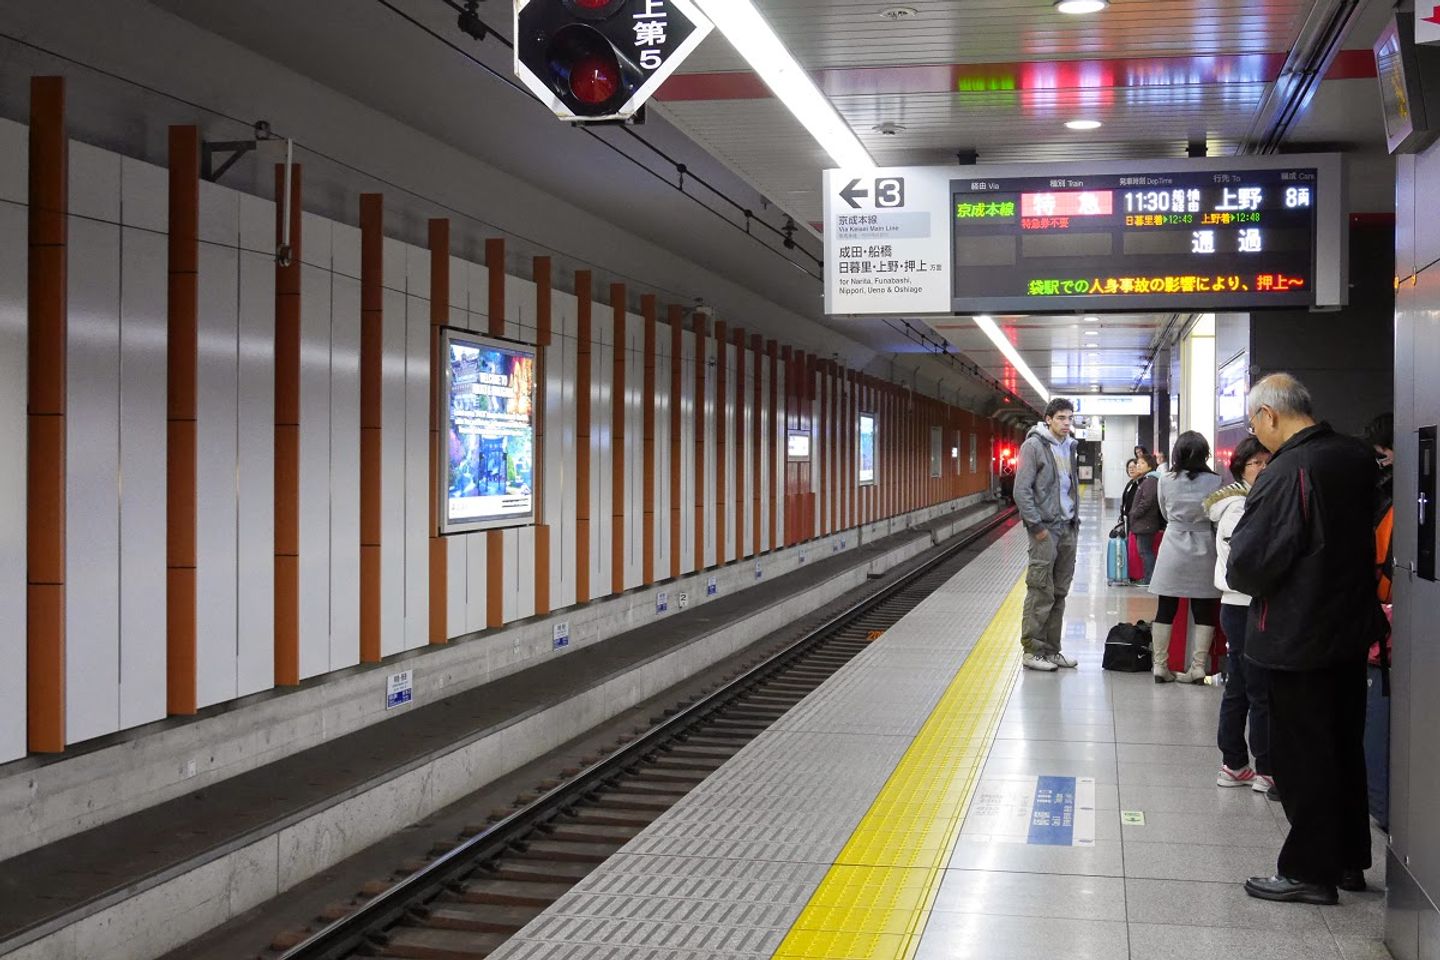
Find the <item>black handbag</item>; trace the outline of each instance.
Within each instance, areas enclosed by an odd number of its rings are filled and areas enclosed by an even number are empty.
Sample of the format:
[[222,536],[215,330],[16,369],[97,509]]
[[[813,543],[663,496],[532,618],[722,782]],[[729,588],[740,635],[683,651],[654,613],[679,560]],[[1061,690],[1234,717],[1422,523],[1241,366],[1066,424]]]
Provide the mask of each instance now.
[[1113,626],[1107,635],[1102,665],[1103,669],[1121,672],[1144,672],[1152,670],[1152,639],[1151,626],[1143,620],[1134,624],[1122,623]]
[[1127,536],[1126,523],[1125,518],[1120,518],[1109,533],[1109,538],[1114,539],[1123,538]]

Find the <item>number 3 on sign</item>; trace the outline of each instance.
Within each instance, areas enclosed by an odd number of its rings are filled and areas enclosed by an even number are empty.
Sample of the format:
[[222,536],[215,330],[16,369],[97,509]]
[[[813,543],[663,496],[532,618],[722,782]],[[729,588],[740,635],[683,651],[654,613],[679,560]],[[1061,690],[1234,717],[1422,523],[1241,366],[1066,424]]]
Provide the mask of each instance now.
[[904,178],[878,178],[875,183],[875,203],[878,208],[897,208],[905,206],[905,183]]

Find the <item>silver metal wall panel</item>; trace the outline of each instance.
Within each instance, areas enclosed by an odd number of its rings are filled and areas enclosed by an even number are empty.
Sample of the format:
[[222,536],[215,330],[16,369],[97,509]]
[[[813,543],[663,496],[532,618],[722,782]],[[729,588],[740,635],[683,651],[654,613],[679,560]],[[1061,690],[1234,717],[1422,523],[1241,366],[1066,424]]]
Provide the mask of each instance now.
[[[330,669],[331,578],[330,573],[331,522],[330,455],[331,442],[331,275],[328,265],[316,267],[314,256],[306,253],[301,269],[300,417],[298,514],[299,518],[299,666],[302,679],[318,675]],[[307,221],[304,245],[322,246],[317,225]],[[328,231],[322,248],[329,250]]]
[[[28,393],[27,208],[0,198],[0,663],[13,678],[26,675],[27,513],[27,397]],[[9,696],[0,699],[0,764],[26,755],[27,702],[25,684],[14,682]],[[0,122],[0,196],[9,195],[26,176],[26,156],[17,125],[7,121]]]
[[[125,226],[121,239],[120,359],[120,603],[119,728],[123,729],[157,720],[167,715],[166,630],[167,327],[168,243],[164,234]],[[158,192],[162,207],[168,190],[165,178],[140,174],[141,185]]]
[[468,632],[468,552],[465,535],[453,535],[445,538],[447,558],[446,574],[447,590],[446,635],[450,638],[460,637]]
[[362,234],[358,227],[339,222],[331,222],[331,269],[336,275],[358,281],[361,273],[361,257]]
[[[245,696],[274,686],[274,369],[275,267],[272,253],[246,250],[239,253],[238,435],[237,574],[237,659],[236,696]],[[246,234],[246,207],[251,206],[256,211],[257,231],[267,215],[272,219],[270,231],[273,236],[273,203],[249,204],[248,199],[242,202],[242,243]]]
[[480,263],[468,263],[466,272],[468,292],[468,310],[470,314],[471,329],[477,332],[484,333],[488,328],[488,301],[489,281],[488,268]]
[[[119,374],[120,237],[118,225],[71,217],[69,222],[66,483],[66,727],[67,743],[81,741],[118,729],[119,705]],[[75,179],[89,180],[94,170],[72,169],[72,190]],[[113,187],[118,208],[118,161],[114,168]]]
[[349,250],[348,234],[355,233],[354,272],[358,273],[358,231],[336,224],[336,272],[332,273],[330,384],[330,627],[329,670],[335,670],[359,663],[360,503],[360,319],[361,305],[359,281],[341,270],[340,252]]
[[505,619],[509,622],[533,616],[535,611],[535,528],[530,526],[507,529],[506,574],[509,587],[506,591],[506,598],[511,605]]
[[28,125],[7,119],[0,119],[0,201],[23,206],[28,204]]
[[333,221],[310,212],[301,212],[301,260],[303,264],[319,267],[327,271],[331,269],[333,261]]
[[[404,466],[404,525],[403,544],[405,559],[405,648],[412,649],[428,644],[429,592],[428,540],[429,536],[429,432],[430,412],[429,379],[429,348],[430,326],[428,301],[410,294],[406,299],[405,387],[405,422],[403,434]],[[410,247],[410,289],[428,285],[428,253]]]
[[451,255],[449,276],[450,310],[450,318],[448,322],[452,326],[469,329],[469,315],[471,308],[469,282],[469,262]]
[[[202,707],[234,698],[237,690],[237,645],[238,507],[235,488],[238,459],[238,351],[239,255],[231,232],[231,247],[202,243],[199,250],[196,427],[196,676],[198,705]],[[202,218],[206,205],[202,195]]]
[[381,553],[381,647],[383,655],[387,656],[406,650],[405,633],[405,507],[406,353],[407,299],[402,290],[391,288],[395,248],[399,248],[400,281],[403,285],[403,246],[397,242],[386,240],[386,288],[383,292],[384,304],[382,380]]
[[505,306],[506,315],[505,336],[511,339],[533,344],[537,340],[538,332],[536,324],[537,292],[536,285],[531,281],[516,277],[507,274],[505,280],[506,301]]

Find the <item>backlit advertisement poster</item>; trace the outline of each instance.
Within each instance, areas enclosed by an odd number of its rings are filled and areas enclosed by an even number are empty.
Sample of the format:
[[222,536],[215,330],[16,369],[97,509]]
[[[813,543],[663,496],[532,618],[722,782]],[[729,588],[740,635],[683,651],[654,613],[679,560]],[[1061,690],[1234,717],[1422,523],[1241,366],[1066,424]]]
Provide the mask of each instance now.
[[534,406],[535,354],[533,348],[477,337],[464,332],[446,330],[442,347],[446,364],[447,388],[445,392],[447,437],[443,485],[444,502],[443,531],[448,533],[524,523],[532,519],[534,491]]
[[861,412],[859,416],[859,448],[858,483],[863,485],[876,483],[875,466],[875,415]]

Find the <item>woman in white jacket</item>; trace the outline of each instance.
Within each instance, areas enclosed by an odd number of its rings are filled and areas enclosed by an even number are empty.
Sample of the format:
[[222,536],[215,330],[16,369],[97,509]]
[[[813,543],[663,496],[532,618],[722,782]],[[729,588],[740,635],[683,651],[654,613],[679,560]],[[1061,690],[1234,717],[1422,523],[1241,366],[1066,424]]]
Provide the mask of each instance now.
[[[1274,786],[1269,753],[1269,705],[1265,671],[1245,660],[1245,639],[1250,597],[1230,589],[1226,580],[1226,566],[1230,550],[1229,539],[1243,513],[1246,495],[1271,456],[1253,435],[1238,443],[1230,463],[1230,472],[1237,482],[1213,492],[1203,503],[1209,517],[1216,525],[1217,558],[1214,576],[1216,587],[1222,590],[1220,621],[1228,643],[1226,682],[1220,710],[1217,740],[1223,757],[1216,784],[1222,787],[1249,787],[1258,792],[1265,792]],[[1246,748],[1245,732],[1247,713],[1249,721],[1249,753]],[[1254,767],[1249,761],[1253,753]]]

